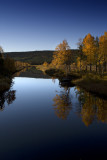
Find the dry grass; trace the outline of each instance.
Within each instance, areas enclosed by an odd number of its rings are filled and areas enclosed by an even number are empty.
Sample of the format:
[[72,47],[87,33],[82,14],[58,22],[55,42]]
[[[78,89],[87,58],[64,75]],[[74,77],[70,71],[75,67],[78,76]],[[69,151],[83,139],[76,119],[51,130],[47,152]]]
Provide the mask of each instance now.
[[84,76],[80,79],[78,79],[72,82],[79,86],[87,90],[88,91],[101,96],[107,98],[107,76],[105,76],[101,78],[101,77],[97,75],[91,76],[93,75],[88,76],[90,75],[86,76]]

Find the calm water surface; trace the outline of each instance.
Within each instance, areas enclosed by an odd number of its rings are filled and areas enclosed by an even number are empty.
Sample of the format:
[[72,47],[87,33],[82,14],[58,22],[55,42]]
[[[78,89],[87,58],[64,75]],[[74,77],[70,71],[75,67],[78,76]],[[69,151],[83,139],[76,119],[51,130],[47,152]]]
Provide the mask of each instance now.
[[80,160],[89,159],[107,159],[107,101],[103,99],[94,96],[74,86],[72,87],[61,87],[58,80],[46,79],[24,78],[17,77],[13,79],[14,83],[10,90],[4,95],[0,95],[0,108],[1,106],[0,115],[0,154],[1,160],[8,159],[14,160],[18,159],[19,160],[23,159],[27,160],[38,159],[63,159],[61,158],[70,159],[76,159]]

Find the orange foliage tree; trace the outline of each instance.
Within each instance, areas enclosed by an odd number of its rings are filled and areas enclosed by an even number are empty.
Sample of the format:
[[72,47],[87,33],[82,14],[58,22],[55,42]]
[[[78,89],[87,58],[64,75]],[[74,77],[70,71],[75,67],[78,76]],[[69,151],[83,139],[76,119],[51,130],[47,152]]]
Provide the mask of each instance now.
[[105,32],[104,35],[99,38],[99,43],[100,57],[100,61],[103,63],[104,71],[106,71],[107,65],[107,32]]
[[87,64],[91,65],[90,66],[90,72],[92,70],[91,67],[94,62],[94,57],[96,50],[95,38],[90,34],[86,35],[86,36],[83,40],[83,51],[87,58]]
[[71,58],[72,57],[71,54],[70,48],[67,41],[65,40],[63,40],[63,42],[59,44],[56,48],[56,51],[54,52],[52,64],[55,66],[60,68],[61,65],[65,66],[66,72],[66,76],[70,70]]

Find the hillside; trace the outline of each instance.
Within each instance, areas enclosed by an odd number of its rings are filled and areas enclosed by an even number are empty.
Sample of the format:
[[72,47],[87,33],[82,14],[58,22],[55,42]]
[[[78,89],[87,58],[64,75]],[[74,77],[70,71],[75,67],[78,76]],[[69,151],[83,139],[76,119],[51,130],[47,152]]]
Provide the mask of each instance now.
[[[6,54],[10,55],[8,56],[14,59],[14,60],[30,63],[32,65],[38,65],[43,64],[46,60],[46,62],[51,63],[54,51],[50,50],[52,51],[47,50],[49,51],[44,50],[46,51],[37,51],[21,52],[5,52],[4,54],[6,57]],[[78,50],[71,50],[73,58],[73,62],[75,61],[77,56],[78,56],[79,52]]]

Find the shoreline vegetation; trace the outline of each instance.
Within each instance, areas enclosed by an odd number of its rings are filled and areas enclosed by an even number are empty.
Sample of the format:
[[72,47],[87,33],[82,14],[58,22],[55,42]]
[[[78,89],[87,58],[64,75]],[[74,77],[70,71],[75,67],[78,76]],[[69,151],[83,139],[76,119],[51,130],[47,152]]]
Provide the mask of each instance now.
[[43,66],[44,65],[40,65],[36,68],[41,70],[50,76],[54,78],[58,78],[62,83],[66,83],[70,82],[75,85],[80,87],[91,93],[96,94],[96,95],[101,97],[103,98],[107,98],[107,76],[106,74],[102,76],[103,75],[99,75],[94,73],[76,72],[72,72],[67,75],[67,78],[66,76],[66,72],[65,74],[62,70],[54,69],[49,69]]
[[5,85],[7,89],[9,84],[12,78],[13,73],[19,74],[21,73],[17,71],[21,71],[23,72],[22,77],[26,76],[31,77],[38,78],[38,76],[41,78],[46,78],[50,77],[54,78],[58,78],[61,83],[65,83],[70,82],[90,92],[100,96],[105,97],[107,98],[107,32],[106,32],[100,37],[93,37],[90,33],[85,36],[84,39],[79,39],[78,45],[78,49],[76,50],[71,50],[66,40],[64,40],[56,47],[55,51],[38,51],[26,52],[4,53],[3,55],[3,51],[1,47],[0,48],[0,85]]
[[48,64],[47,62],[44,62],[43,67],[38,67],[41,69],[51,76],[55,76],[56,77],[63,83],[68,82],[66,81],[70,82],[70,81],[76,85],[81,87],[87,90],[88,91],[100,96],[105,97],[107,98],[107,32],[106,32],[100,37],[93,37],[91,34],[87,34],[84,39],[80,39],[78,43],[79,54],[74,64],[73,62],[73,58],[72,53],[69,46],[67,41],[65,40],[64,40],[58,45],[57,46],[53,55],[53,59],[51,63],[52,64]]
[[91,75],[86,75],[88,76],[84,76],[81,78],[73,81],[74,84],[86,90],[87,91],[92,93],[103,98],[107,98],[107,78],[106,76],[101,78],[97,77],[97,79],[95,74],[95,76]]
[[9,90],[12,85],[12,80],[14,73],[18,72],[19,71],[20,71],[25,68],[25,66],[28,66],[28,64],[26,65],[26,63],[19,62],[14,60],[14,59],[9,57],[8,55],[6,56],[4,56],[4,53],[2,47],[0,47],[0,94]]

